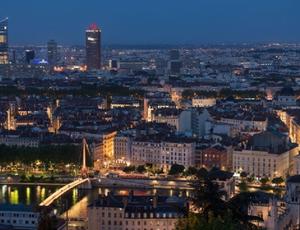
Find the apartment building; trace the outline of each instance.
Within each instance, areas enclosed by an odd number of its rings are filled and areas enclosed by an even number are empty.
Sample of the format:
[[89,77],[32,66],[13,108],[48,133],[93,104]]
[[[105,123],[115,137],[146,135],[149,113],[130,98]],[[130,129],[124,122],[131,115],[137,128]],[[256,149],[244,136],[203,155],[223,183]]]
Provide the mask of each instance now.
[[109,196],[101,197],[88,206],[88,230],[99,230],[97,229],[106,230],[152,230],[156,229],[165,230],[175,230],[177,221],[187,215],[188,206],[186,200],[181,198],[175,197],[142,196],[133,196],[132,194],[128,196],[117,196],[109,194],[107,195]]
[[192,107],[210,107],[216,105],[216,98],[212,98],[200,97],[194,97],[196,98],[192,98]]
[[131,152],[132,136],[123,134],[120,134],[116,136],[114,142],[114,156],[115,160],[120,160],[124,161],[125,160],[129,161],[131,157]]
[[183,165],[186,167],[193,166],[195,163],[194,159],[195,149],[195,143],[193,139],[183,138],[169,138],[165,140],[146,138],[141,138],[137,139],[132,142],[131,154],[131,162],[135,164],[140,164],[151,163],[159,167],[162,167],[166,169],[170,168],[174,164],[178,164]]
[[278,177],[285,177],[291,172],[294,163],[293,160],[297,154],[297,145],[293,144],[288,141],[286,136],[278,133],[267,131],[262,133],[254,135],[248,142],[247,144],[233,151],[232,165],[234,172],[245,172],[250,175],[258,177],[267,177],[271,178]]
[[31,206],[19,205],[15,205],[1,204],[0,207],[0,224],[4,226],[7,226],[7,229],[21,229],[34,230],[38,228],[39,214],[38,212],[33,211],[33,209]]

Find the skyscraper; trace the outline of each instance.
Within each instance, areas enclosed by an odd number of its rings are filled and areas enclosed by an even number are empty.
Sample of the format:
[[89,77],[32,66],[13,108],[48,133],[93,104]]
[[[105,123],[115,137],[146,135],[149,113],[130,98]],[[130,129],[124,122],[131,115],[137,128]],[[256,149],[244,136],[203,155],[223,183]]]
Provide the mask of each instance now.
[[99,27],[95,24],[93,24],[89,26],[89,27],[86,31],[86,60],[87,68],[88,70],[95,69],[101,69],[101,31]]
[[180,71],[182,66],[182,62],[180,60],[180,54],[179,50],[175,49],[171,50],[170,49],[169,56],[170,60],[169,61],[168,66],[170,74],[175,75],[173,74],[177,75],[175,74],[180,74]]
[[173,50],[170,50],[169,55],[171,61],[174,60],[179,60],[180,58],[180,54],[179,50],[175,49],[171,49]]
[[25,50],[25,60],[26,64],[29,64],[27,65],[31,64],[31,62],[35,57],[35,51],[33,50],[27,49],[29,50]]
[[8,18],[6,18],[0,21],[0,65],[3,64],[7,64],[9,63],[8,48]]
[[50,67],[52,67],[56,65],[58,60],[58,55],[57,42],[53,40],[49,40],[51,41],[48,41],[47,46],[48,64],[49,62]]

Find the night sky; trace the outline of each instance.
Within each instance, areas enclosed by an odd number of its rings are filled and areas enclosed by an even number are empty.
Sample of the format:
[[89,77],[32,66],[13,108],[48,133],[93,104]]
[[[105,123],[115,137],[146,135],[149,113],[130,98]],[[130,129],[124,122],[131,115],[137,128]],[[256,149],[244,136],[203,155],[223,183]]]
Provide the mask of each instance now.
[[90,23],[95,22],[102,28],[104,44],[194,44],[248,42],[266,42],[273,41],[300,42],[300,0],[2,0],[0,4],[0,18],[9,16],[10,44],[43,44],[48,40],[53,38],[62,44],[83,44],[84,38],[84,31]]

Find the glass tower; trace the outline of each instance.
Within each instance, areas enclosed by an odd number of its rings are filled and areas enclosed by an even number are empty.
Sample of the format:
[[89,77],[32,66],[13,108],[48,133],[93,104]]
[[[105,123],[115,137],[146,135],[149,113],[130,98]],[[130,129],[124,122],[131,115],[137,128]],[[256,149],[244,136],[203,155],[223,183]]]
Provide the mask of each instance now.
[[86,31],[86,60],[87,68],[88,70],[95,69],[101,69],[101,31],[97,25],[92,23]]
[[8,50],[8,18],[4,18],[6,19],[0,20],[0,65],[3,64],[7,64],[9,63]]
[[50,40],[47,45],[48,58],[48,62],[51,67],[55,66],[57,64],[58,58],[58,49],[57,42],[53,40]]

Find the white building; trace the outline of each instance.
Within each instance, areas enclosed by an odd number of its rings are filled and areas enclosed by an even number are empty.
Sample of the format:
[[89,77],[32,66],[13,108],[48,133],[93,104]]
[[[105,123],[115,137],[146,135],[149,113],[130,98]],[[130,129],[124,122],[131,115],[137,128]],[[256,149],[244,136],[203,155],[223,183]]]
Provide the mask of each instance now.
[[260,217],[263,221],[252,221],[253,224],[264,229],[271,230],[293,229],[294,223],[292,212],[286,203],[282,201],[279,201],[274,197],[270,194],[265,193],[261,192],[257,192],[252,195],[252,201],[248,207],[248,215]]
[[198,97],[192,99],[192,107],[210,107],[215,105],[216,103],[216,99],[214,98]]
[[12,226],[14,230],[15,229],[17,229],[36,230],[38,228],[39,214],[38,212],[34,212],[32,208],[28,206],[20,205],[15,205],[1,204],[0,207],[0,224],[3,225]]
[[196,135],[197,137],[201,137],[205,135],[205,129],[206,121],[211,120],[211,117],[207,109],[202,109],[198,108],[200,109],[193,109],[185,110],[180,114],[179,125],[179,132],[186,133],[190,133]]
[[282,176],[280,177],[285,177],[289,171],[289,158],[290,150],[280,154],[276,154],[270,153],[266,151],[244,150],[239,151],[235,150],[233,152],[233,157],[232,166],[234,171],[238,173],[242,172],[246,172],[247,174],[252,175],[258,177],[268,177],[272,178]]
[[152,230],[156,229],[167,230],[175,230],[178,219],[186,216],[187,212],[187,202],[180,198],[174,197],[138,196],[114,196],[110,194],[106,197],[101,197],[92,204],[88,206],[88,230],[96,230],[100,229],[107,230]]
[[296,175],[288,178],[286,182],[286,192],[285,199],[288,206],[291,211],[292,215],[293,222],[295,227],[300,225],[300,212],[299,208],[300,204],[300,175]]
[[170,168],[174,164],[179,164],[185,166],[185,167],[194,166],[195,162],[194,158],[195,152],[195,142],[188,140],[178,140],[174,139],[170,139],[166,141],[139,140],[135,140],[132,142],[131,155],[131,163],[136,164],[140,164],[151,163],[159,167]]
[[124,135],[120,134],[115,137],[114,144],[114,154],[115,160],[129,161],[131,157],[131,151],[132,137],[129,135]]
[[230,136],[234,136],[235,133],[234,132],[233,125],[228,124],[219,122],[216,122],[214,121],[209,120],[205,122],[205,135],[218,134],[220,134]]
[[35,148],[39,147],[40,142],[38,138],[24,137],[19,136],[21,135],[0,135],[0,145],[14,146],[21,147],[28,147]]
[[182,111],[180,110],[170,108],[166,108],[164,109],[160,109],[156,110],[153,114],[153,118],[152,120],[158,123],[165,123],[170,125],[171,126],[175,127],[177,131],[179,130],[180,116],[180,115]]
[[233,126],[234,130],[236,130],[236,132],[244,132],[248,131],[253,132],[259,132],[264,131],[267,129],[268,121],[267,119],[259,119],[255,118],[247,119],[248,118],[243,119],[229,118],[225,117],[221,117],[220,122],[227,124],[229,124]]
[[293,174],[296,175],[300,175],[300,155],[296,155],[293,160]]
[[286,136],[277,133],[267,132],[269,131],[254,135],[247,144],[243,143],[244,147],[233,150],[232,167],[235,172],[245,172],[250,175],[258,177],[267,177],[271,178],[278,177],[284,177],[291,172],[294,157],[297,153],[297,145],[289,143]]

